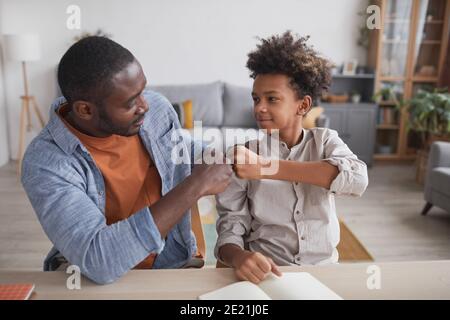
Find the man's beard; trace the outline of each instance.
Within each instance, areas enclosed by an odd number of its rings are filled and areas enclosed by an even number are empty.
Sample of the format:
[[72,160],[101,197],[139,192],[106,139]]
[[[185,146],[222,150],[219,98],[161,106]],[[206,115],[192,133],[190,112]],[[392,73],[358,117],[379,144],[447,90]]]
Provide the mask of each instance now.
[[99,114],[99,120],[98,124],[100,129],[105,132],[112,134],[123,136],[131,136],[136,134],[139,132],[130,132],[130,130],[136,121],[134,121],[129,125],[126,127],[121,127],[114,124],[106,113],[104,107],[105,106],[99,105],[97,103],[98,109],[97,107]]

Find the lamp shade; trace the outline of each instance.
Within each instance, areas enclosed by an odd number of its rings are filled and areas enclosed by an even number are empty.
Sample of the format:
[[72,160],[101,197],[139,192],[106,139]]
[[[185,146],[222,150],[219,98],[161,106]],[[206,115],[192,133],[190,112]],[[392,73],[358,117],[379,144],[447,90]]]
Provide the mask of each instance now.
[[4,35],[4,46],[6,57],[12,60],[23,61],[30,61],[39,60],[41,55],[40,40],[38,35],[34,34],[12,34],[8,35]]

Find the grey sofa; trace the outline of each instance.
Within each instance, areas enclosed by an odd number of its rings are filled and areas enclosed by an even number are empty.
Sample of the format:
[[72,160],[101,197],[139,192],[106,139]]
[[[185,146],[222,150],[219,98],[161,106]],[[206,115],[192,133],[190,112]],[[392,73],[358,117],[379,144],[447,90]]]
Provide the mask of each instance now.
[[450,143],[446,142],[434,142],[431,146],[428,160],[425,184],[424,196],[426,203],[422,211],[422,215],[426,215],[433,205],[450,212]]
[[[175,85],[151,86],[148,89],[158,92],[165,96],[172,103],[180,103],[186,100],[193,100],[193,116],[194,120],[201,120],[203,129],[209,129],[207,136],[202,139],[215,144],[221,144],[224,149],[236,143],[243,143],[249,138],[254,139],[258,137],[257,129],[257,125],[253,115],[253,101],[251,95],[251,88],[239,86],[219,81],[203,84]],[[317,119],[316,125],[319,127],[327,127],[329,124],[329,120],[324,114]],[[235,140],[225,139],[225,131],[234,136]]]

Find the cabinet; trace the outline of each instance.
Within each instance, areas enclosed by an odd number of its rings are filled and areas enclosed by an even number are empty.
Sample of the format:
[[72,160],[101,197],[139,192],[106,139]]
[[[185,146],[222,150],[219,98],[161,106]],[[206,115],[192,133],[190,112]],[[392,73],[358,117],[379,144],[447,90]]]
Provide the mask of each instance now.
[[420,90],[432,90],[438,86],[443,67],[448,44],[448,37],[450,10],[450,0],[379,0],[373,2],[381,8],[381,28],[373,30],[370,35],[368,55],[368,65],[375,69],[375,93],[383,90],[391,92],[380,99],[377,118],[376,135],[375,158],[382,160],[391,160],[414,159],[418,148],[417,139],[413,132],[408,130],[408,115],[404,108],[399,108],[397,102],[402,100],[407,102]]
[[322,103],[321,105],[324,109],[325,113],[330,120],[330,128],[337,131],[342,140],[344,141],[355,154],[369,166],[371,166],[373,162],[373,157],[375,141],[376,125],[376,117],[378,106],[373,103],[344,103],[340,104]]

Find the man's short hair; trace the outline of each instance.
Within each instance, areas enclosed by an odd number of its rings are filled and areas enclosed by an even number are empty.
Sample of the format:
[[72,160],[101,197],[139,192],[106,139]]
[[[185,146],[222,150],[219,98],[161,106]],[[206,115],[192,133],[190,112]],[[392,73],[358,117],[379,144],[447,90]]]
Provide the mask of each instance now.
[[111,81],[114,75],[121,71],[129,64],[133,62],[135,58],[131,52],[119,44],[105,37],[97,36],[90,36],[82,39],[71,46],[63,56],[60,61],[58,68],[58,83],[62,93],[70,104],[78,100],[82,100],[100,104],[111,92]]

